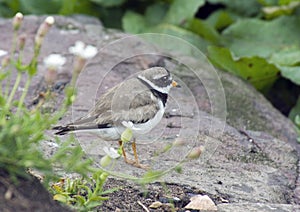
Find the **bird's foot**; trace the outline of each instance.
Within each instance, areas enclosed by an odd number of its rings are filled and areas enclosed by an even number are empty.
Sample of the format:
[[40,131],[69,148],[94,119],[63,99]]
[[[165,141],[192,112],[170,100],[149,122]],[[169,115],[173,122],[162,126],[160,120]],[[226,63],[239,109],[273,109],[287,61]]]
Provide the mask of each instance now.
[[125,162],[128,164],[132,165],[132,166],[146,170],[149,170],[151,167],[148,165],[139,163],[138,161],[132,160],[126,158]]

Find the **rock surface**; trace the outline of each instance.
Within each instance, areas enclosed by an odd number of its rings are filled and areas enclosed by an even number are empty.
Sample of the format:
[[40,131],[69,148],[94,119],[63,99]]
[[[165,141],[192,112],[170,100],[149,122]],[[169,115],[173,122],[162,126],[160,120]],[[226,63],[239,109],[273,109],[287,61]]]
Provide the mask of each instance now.
[[[41,52],[40,61],[47,55],[53,53],[60,53],[67,56],[68,62],[60,75],[67,76],[71,75],[72,57],[68,52],[68,48],[78,40],[97,46],[100,52],[86,67],[78,81],[78,96],[75,104],[61,122],[66,123],[76,119],[87,112],[94,103],[96,98],[108,89],[138,71],[153,65],[165,65],[182,85],[182,89],[172,89],[167,107],[166,116],[159,125],[150,133],[139,139],[137,145],[139,156],[142,162],[150,165],[156,171],[163,171],[171,169],[180,164],[191,149],[198,146],[204,146],[205,150],[199,159],[185,162],[182,166],[182,173],[171,172],[165,175],[162,181],[195,187],[203,191],[209,196],[217,196],[227,202],[217,205],[219,211],[271,211],[273,207],[278,211],[289,211],[289,209],[299,209],[300,195],[298,178],[299,174],[298,167],[300,149],[296,141],[297,135],[291,122],[277,111],[263,96],[242,80],[222,71],[215,71],[206,63],[205,58],[192,58],[191,54],[195,55],[194,49],[190,46],[188,52],[179,51],[186,43],[174,38],[168,38],[164,41],[166,46],[157,39],[161,36],[130,36],[116,31],[104,29],[100,23],[94,19],[80,16],[72,18],[62,17],[56,17],[56,23],[47,36]],[[99,162],[104,153],[102,147],[107,146],[119,147],[116,142],[101,141],[97,136],[86,134],[78,134],[77,137],[85,151]],[[32,46],[34,32],[45,17],[26,16],[21,30],[25,31],[28,37],[26,46]],[[146,172],[127,165],[122,160],[118,160],[115,167],[111,171],[119,175],[123,174],[139,177]],[[12,32],[9,20],[0,20],[0,28],[7,33],[0,33],[0,49],[9,49]],[[41,65],[31,91],[31,97],[35,95],[44,72],[45,68]],[[184,145],[170,146],[179,137]],[[26,48],[27,58],[32,54],[32,49]],[[45,147],[47,153],[51,154],[52,149]],[[156,40],[159,45],[154,45],[152,40]],[[29,104],[32,98],[27,98]],[[120,205],[115,206],[122,209]]]

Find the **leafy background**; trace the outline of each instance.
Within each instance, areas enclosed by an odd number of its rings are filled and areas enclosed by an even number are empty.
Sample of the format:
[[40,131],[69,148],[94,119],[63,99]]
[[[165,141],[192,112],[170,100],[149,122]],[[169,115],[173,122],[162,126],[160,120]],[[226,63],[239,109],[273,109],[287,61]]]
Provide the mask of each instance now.
[[215,66],[221,69],[235,74],[248,81],[261,92],[286,115],[294,120],[297,114],[300,114],[300,100],[299,96],[300,72],[300,0],[177,0],[50,0],[46,2],[42,0],[0,0],[0,16],[9,17],[20,11],[25,14],[59,14],[64,15],[79,14],[86,14],[98,17],[107,27],[118,28],[130,33],[139,33],[150,32],[165,33],[183,38],[197,47],[204,52]]

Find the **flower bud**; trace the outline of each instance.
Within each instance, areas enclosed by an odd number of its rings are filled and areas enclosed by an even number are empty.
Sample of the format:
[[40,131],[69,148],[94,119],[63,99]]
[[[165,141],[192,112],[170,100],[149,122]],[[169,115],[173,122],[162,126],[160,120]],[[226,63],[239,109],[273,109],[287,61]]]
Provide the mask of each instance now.
[[7,67],[10,63],[10,58],[11,57],[7,56],[3,58],[1,62],[1,68],[3,68]]
[[184,139],[180,137],[178,139],[177,137],[173,143],[173,146],[177,146],[175,147],[180,146],[184,146],[186,143]]
[[74,63],[74,73],[73,73],[76,77],[76,78],[78,77],[80,73],[83,69],[86,63],[86,59],[80,57],[76,57]]
[[101,181],[103,182],[107,179],[108,175],[106,172],[103,172],[100,176]]
[[42,43],[45,36],[49,30],[52,25],[54,24],[55,20],[52,16],[48,16],[40,26],[35,37],[35,44],[39,47],[40,47]]
[[128,128],[127,127],[121,135],[121,139],[123,142],[127,142],[131,140],[133,135],[132,132],[132,130]]
[[22,23],[23,19],[23,14],[19,12],[14,16],[13,21],[13,28],[15,31],[19,30],[20,27]]
[[110,156],[106,155],[102,157],[100,161],[100,165],[103,167],[107,167],[109,164],[110,166],[110,164],[112,160]]
[[202,146],[197,147],[193,148],[187,156],[188,159],[198,159],[204,150],[204,147]]
[[49,87],[50,86],[57,80],[57,70],[55,69],[47,69],[47,70],[44,76],[45,81]]
[[19,36],[19,49],[22,50],[23,50],[25,45],[26,40],[26,36],[27,35],[23,34]]

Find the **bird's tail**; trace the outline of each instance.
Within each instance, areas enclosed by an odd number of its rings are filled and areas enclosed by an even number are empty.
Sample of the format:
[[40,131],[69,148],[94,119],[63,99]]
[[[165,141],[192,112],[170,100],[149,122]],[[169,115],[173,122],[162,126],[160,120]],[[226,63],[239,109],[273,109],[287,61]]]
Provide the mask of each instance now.
[[66,125],[68,126],[56,126],[51,129],[54,130],[58,130],[58,132],[55,132],[55,135],[64,135],[70,132],[77,130],[75,126],[71,125]]
[[51,129],[53,130],[57,130],[59,131],[54,134],[57,135],[64,135],[70,132],[82,130],[93,130],[97,129],[110,128],[111,126],[111,124],[101,124],[83,125],[78,125],[73,123],[65,126],[56,126]]

